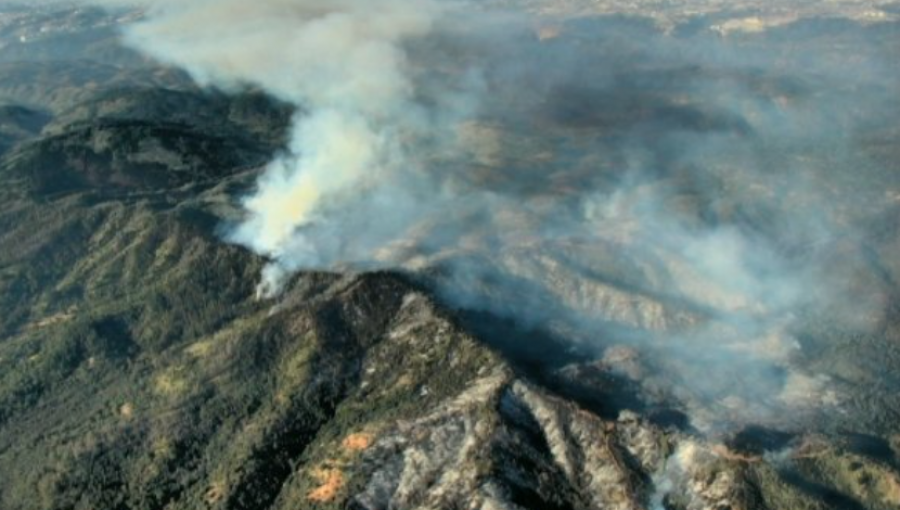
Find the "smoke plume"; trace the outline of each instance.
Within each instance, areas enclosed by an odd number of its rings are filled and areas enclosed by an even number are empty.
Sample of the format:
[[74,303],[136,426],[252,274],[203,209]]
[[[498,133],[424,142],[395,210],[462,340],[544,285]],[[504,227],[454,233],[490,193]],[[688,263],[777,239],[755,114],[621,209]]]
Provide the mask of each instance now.
[[728,38],[715,33],[667,34],[641,22],[610,18],[546,19],[521,13],[490,11],[475,5],[406,0],[190,0],[152,3],[144,21],[127,30],[127,41],[163,61],[186,68],[201,83],[227,88],[258,86],[298,107],[289,146],[264,170],[253,193],[243,200],[246,218],[229,237],[272,260],[260,283],[260,296],[276,296],[289,274],[301,270],[394,269],[427,273],[446,299],[461,307],[486,310],[553,333],[661,398],[683,403],[700,429],[740,421],[775,419],[785,409],[822,409],[840,405],[840,391],[805,357],[804,342],[828,340],[806,332],[808,324],[824,321],[854,331],[878,324],[886,293],[863,263],[860,249],[871,221],[893,208],[884,162],[865,150],[897,110],[896,79],[879,47],[862,40],[851,43],[853,55],[815,51],[815,28],[787,28],[775,34]]
[[332,263],[316,241],[298,233],[316,222],[325,204],[342,200],[341,196],[395,177],[390,174],[401,169],[404,159],[403,133],[414,129],[416,105],[412,101],[413,87],[408,76],[406,57],[400,42],[427,34],[439,8],[431,3],[396,0],[373,2],[358,0],[268,0],[259,2],[217,1],[161,2],[154,5],[146,22],[137,25],[126,34],[129,42],[161,60],[188,69],[199,83],[231,88],[254,84],[300,108],[290,146],[267,170],[255,195],[244,202],[249,218],[233,235],[234,240],[274,259],[261,289],[267,294],[277,291],[283,271]]

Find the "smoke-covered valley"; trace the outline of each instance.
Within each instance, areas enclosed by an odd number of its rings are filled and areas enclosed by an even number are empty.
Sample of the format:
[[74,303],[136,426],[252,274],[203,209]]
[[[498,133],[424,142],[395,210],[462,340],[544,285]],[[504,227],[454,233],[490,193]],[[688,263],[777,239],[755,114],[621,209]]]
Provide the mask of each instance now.
[[[893,291],[872,276],[866,252],[877,225],[896,210],[894,162],[877,158],[870,149],[891,133],[898,111],[895,45],[879,27],[863,37],[848,30],[841,40],[848,47],[820,48],[815,33],[832,22],[815,20],[761,34],[671,34],[638,19],[540,17],[521,11],[468,4],[413,2],[236,2],[214,10],[204,2],[151,5],[146,18],[125,33],[132,47],[187,70],[198,82],[233,90],[253,85],[297,106],[290,142],[242,200],[247,215],[226,229],[225,237],[270,258],[258,292],[276,298],[292,272],[397,269],[420,275],[457,308],[486,311],[558,338],[560,348],[585,354],[628,376],[628,363],[647,365],[633,383],[646,386],[652,403],[680,401],[700,430],[748,422],[797,421],[809,413],[840,413],[843,389],[815,366],[814,352],[840,335],[871,334],[880,328]],[[201,16],[211,16],[207,23],[185,30]],[[830,334],[816,329],[825,320]]]
[[362,1],[358,0],[212,0],[129,2],[110,0],[90,5],[54,1],[31,7],[0,4],[0,243],[0,483],[0,508],[416,508],[887,509],[899,504],[900,331],[897,327],[900,79],[898,5],[878,2],[695,3]]

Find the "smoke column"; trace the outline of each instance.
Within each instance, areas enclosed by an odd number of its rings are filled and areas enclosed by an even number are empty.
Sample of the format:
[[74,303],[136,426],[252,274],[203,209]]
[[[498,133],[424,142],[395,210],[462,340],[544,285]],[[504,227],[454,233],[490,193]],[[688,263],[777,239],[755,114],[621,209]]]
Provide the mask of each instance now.
[[290,143],[262,174],[253,193],[243,201],[247,216],[228,236],[270,259],[260,285],[260,297],[275,297],[290,274],[300,270],[435,269],[433,279],[444,297],[460,307],[481,309],[550,331],[646,387],[648,394],[683,403],[700,429],[738,421],[776,419],[785,410],[827,410],[840,405],[840,394],[827,377],[802,367],[804,327],[824,317],[849,329],[870,328],[879,321],[886,291],[866,270],[857,249],[868,221],[893,207],[884,193],[884,168],[855,145],[867,132],[889,123],[898,106],[890,93],[898,81],[876,49],[841,62],[794,51],[792,44],[734,43],[712,35],[680,39],[625,21],[579,20],[547,30],[536,17],[480,10],[477,6],[405,0],[175,0],[151,3],[145,20],[126,31],[127,42],[165,62],[186,68],[200,83],[235,89],[252,84],[298,106]]
[[413,92],[406,70],[406,58],[400,42],[427,34],[439,8],[428,1],[386,0],[375,2],[360,0],[267,0],[258,2],[197,0],[188,2],[160,2],[151,5],[148,20],[128,30],[127,39],[132,44],[165,62],[186,68],[199,83],[231,88],[254,84],[300,108],[287,152],[271,164],[260,181],[258,191],[245,202],[248,219],[234,234],[232,239],[274,259],[266,274],[260,291],[266,295],[278,291],[284,271],[330,264],[315,241],[304,238],[302,229],[316,222],[324,204],[340,200],[341,195],[388,179],[404,165],[402,135],[415,129],[416,108],[410,99]]

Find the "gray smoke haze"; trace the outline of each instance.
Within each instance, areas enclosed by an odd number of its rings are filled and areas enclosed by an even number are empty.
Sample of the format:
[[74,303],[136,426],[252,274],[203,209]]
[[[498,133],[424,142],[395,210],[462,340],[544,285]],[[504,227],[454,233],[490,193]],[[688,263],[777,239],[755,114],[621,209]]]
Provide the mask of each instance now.
[[808,323],[827,320],[853,332],[877,326],[889,292],[865,271],[861,246],[873,220],[895,208],[897,183],[883,163],[862,148],[897,112],[897,77],[882,47],[864,41],[844,52],[816,52],[816,27],[731,39],[709,34],[670,36],[638,21],[613,18],[544,19],[520,13],[491,11],[471,5],[407,0],[192,0],[151,2],[145,20],[127,30],[126,41],[158,59],[187,69],[199,82],[228,89],[254,85],[298,106],[290,145],[268,166],[244,204],[246,219],[228,237],[271,259],[260,285],[260,296],[276,296],[290,274],[305,270],[407,270],[429,275],[444,297],[460,307],[482,309],[558,335],[578,350],[594,352],[604,366],[632,376],[658,397],[681,402],[700,429],[753,420],[774,420],[788,407],[798,413],[841,406],[840,388],[805,364],[802,338]]

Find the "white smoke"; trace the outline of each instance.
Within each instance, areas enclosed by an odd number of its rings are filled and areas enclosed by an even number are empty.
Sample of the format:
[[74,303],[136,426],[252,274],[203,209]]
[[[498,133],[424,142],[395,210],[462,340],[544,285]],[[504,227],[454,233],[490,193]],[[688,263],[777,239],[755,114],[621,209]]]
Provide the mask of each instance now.
[[272,163],[260,180],[257,192],[245,202],[249,218],[234,234],[232,239],[274,259],[274,266],[267,269],[262,288],[264,295],[278,291],[280,276],[300,267],[321,266],[331,263],[319,249],[317,240],[306,239],[301,230],[316,221],[323,208],[346,193],[393,178],[405,170],[402,137],[414,135],[416,117],[403,42],[427,34],[440,9],[435,3],[415,0],[267,0],[250,2],[242,0],[196,0],[184,2],[162,1],[151,2],[146,20],[127,30],[126,41],[164,62],[187,69],[199,83],[231,88],[255,85],[300,108],[287,152]]
[[[542,326],[563,322],[574,343],[626,342],[651,352],[660,371],[672,378],[674,397],[697,405],[695,424],[768,415],[780,405],[835,405],[838,400],[823,377],[805,373],[792,365],[801,348],[794,334],[798,314],[846,303],[844,285],[856,272],[845,263],[836,271],[822,258],[835,239],[847,239],[860,212],[835,207],[830,184],[820,184],[826,165],[857,165],[845,127],[869,104],[851,106],[829,99],[843,96],[830,64],[799,70],[814,75],[822,92],[805,95],[758,78],[775,69],[766,51],[738,50],[717,39],[693,42],[633,38],[585,41],[555,29],[551,38],[526,16],[486,14],[475,7],[415,0],[160,0],[146,4],[146,18],[125,32],[128,42],[162,61],[187,69],[198,82],[228,89],[254,85],[298,106],[290,143],[262,174],[253,193],[243,201],[246,217],[229,238],[270,258],[259,288],[261,297],[276,295],[291,273],[302,270],[443,268],[442,292],[461,306],[479,307]],[[820,146],[833,151],[826,162],[816,160]],[[808,382],[800,392],[784,388],[799,381]]]

